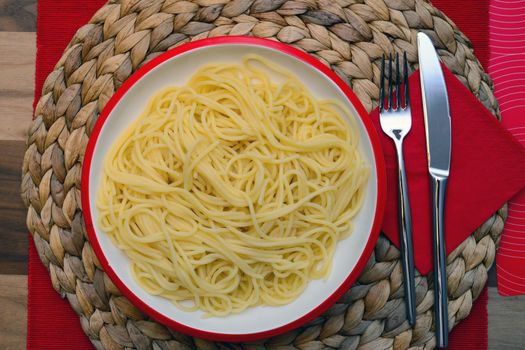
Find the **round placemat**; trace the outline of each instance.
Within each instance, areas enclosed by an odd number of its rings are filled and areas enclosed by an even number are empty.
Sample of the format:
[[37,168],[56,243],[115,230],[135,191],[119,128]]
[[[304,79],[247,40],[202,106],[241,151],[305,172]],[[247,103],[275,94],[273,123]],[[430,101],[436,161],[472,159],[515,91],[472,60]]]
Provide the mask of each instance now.
[[[97,349],[215,349],[219,348],[320,350],[324,348],[363,349],[404,349],[411,347],[425,349],[434,348],[432,276],[416,276],[417,322],[413,329],[408,326],[405,313],[399,251],[382,235],[357,283],[323,315],[301,328],[274,338],[247,344],[216,343],[193,338],[166,328],[145,316],[124,297],[104,273],[87,238],[80,203],[81,166],[88,139],[98,115],[118,87],[142,64],[175,46],[202,38],[226,35],[251,35],[278,40],[304,50],[328,65],[352,87],[369,112],[377,105],[380,60],[383,54],[406,51],[413,70],[417,63],[416,33],[423,30],[432,38],[448,68],[498,117],[499,112],[491,81],[474,55],[471,44],[450,20],[425,0],[233,0],[201,0],[191,1],[163,0],[124,0],[109,2],[96,13],[89,23],[79,29],[53,71],[46,79],[29,133],[23,167],[22,196],[28,210],[27,223],[42,261],[49,270],[53,286],[71,305],[78,314],[83,329]],[[505,206],[483,224],[448,257],[449,321],[451,328],[466,317],[487,280],[487,269],[493,263],[496,247],[506,216]]]

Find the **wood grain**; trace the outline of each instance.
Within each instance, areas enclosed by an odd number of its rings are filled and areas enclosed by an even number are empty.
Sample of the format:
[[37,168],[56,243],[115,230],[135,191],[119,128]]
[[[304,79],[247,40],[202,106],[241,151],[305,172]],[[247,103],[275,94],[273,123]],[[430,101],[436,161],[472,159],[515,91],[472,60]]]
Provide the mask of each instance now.
[[32,32],[36,30],[37,0],[0,0],[0,31],[23,32]]
[[34,91],[35,58],[36,52],[36,33],[0,32],[0,126],[0,140],[25,140],[32,117],[32,107]]
[[14,350],[25,349],[26,345],[27,323],[27,276],[19,275],[0,275],[0,349],[9,350]]
[[20,194],[21,166],[25,149],[25,142],[21,141],[9,141],[1,140],[0,145],[0,241],[0,274],[27,274],[28,231],[25,224],[26,211],[21,200]]
[[[25,211],[19,198],[20,178],[20,167],[25,146],[26,131],[31,121],[34,84],[35,43],[36,33],[24,33],[24,31],[36,31],[36,0],[0,0],[0,32],[0,60],[0,126],[0,211],[0,278],[0,349],[24,349],[26,345],[27,291],[27,249],[27,230],[25,226]],[[498,295],[496,288],[489,288],[489,349],[525,349],[525,296],[517,297],[502,297]],[[494,269],[490,271],[489,286],[496,286]]]
[[488,308],[489,322],[489,349],[523,350],[525,347],[525,295],[510,297],[503,297],[499,295],[496,288],[489,288],[488,292],[489,298]]

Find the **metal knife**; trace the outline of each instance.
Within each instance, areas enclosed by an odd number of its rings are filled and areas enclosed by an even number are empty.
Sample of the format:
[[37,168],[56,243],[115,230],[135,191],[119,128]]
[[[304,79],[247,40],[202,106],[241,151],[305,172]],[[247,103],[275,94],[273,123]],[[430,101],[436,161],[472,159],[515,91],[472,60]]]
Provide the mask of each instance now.
[[450,171],[451,143],[451,123],[447,90],[438,55],[429,37],[423,33],[418,33],[417,38],[424,116],[426,133],[428,164],[431,183],[433,227],[434,290],[435,314],[435,332],[437,346],[443,348],[448,346],[448,304],[445,243],[444,232],[444,213],[446,190],[447,183]]

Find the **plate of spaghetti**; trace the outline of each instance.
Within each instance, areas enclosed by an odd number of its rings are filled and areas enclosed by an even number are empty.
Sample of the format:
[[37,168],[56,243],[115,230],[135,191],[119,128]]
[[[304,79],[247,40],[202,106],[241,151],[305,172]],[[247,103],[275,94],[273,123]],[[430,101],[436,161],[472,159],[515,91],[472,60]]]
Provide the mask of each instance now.
[[251,341],[283,333],[314,319],[345,293],[364,267],[375,245],[383,214],[386,186],[384,162],[378,138],[365,110],[354,93],[334,72],[313,57],[286,44],[252,37],[219,37],[183,44],[155,58],[136,71],[116,92],[102,111],[92,131],[83,163],[81,197],[85,223],[91,244],[105,272],[125,296],[144,313],[169,327],[196,337],[220,341]]

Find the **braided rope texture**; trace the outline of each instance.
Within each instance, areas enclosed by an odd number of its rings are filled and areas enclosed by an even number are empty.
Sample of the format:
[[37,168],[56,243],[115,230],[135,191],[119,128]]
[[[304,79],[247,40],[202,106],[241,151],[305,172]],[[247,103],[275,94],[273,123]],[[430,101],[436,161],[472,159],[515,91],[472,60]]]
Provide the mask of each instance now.
[[[145,316],[124,297],[105,274],[87,238],[80,202],[80,183],[82,162],[89,136],[100,112],[118,87],[141,65],[169,49],[189,41],[224,35],[250,35],[278,40],[308,52],[330,67],[351,86],[369,112],[377,105],[380,57],[384,54],[406,51],[413,70],[417,68],[416,33],[423,30],[432,38],[448,68],[465,84],[494,115],[500,115],[492,84],[474,55],[471,44],[449,19],[425,0],[200,0],[190,1],[168,0],[123,0],[109,2],[96,13],[89,23],[80,28],[43,86],[42,96],[35,110],[35,119],[29,131],[23,167],[22,198],[28,209],[27,223],[42,261],[49,271],[54,289],[68,300],[80,318],[82,328],[97,349],[182,349],[313,350],[330,348],[353,349],[434,349],[432,276],[416,276],[417,322],[412,330],[406,321],[399,252],[384,236],[380,236],[374,251],[356,284],[329,310],[306,326],[275,338],[248,344],[217,343],[195,339],[164,327]],[[451,328],[467,316],[486,282],[488,267],[493,263],[497,244],[508,211],[503,206],[448,257],[449,321]]]

